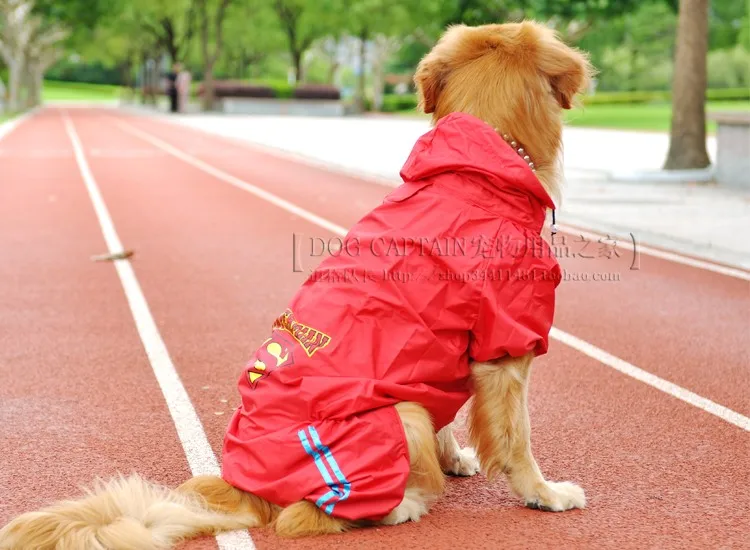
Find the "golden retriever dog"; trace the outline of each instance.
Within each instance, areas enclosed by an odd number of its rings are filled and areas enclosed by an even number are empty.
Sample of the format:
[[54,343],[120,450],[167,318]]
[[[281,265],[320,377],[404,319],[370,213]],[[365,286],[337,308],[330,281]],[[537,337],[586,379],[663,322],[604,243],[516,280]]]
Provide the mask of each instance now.
[[[359,490],[355,473],[342,473],[350,478],[340,484],[329,482],[330,494],[319,499],[273,493],[273,500],[264,488],[279,482],[272,471],[256,486],[228,482],[226,477],[196,476],[174,490],[156,486],[135,475],[101,483],[79,500],[62,502],[15,518],[0,531],[0,550],[166,549],[191,536],[271,525],[280,536],[294,537],[335,533],[373,524],[391,525],[418,520],[444,491],[446,474],[473,475],[481,470],[490,482],[504,474],[511,488],[527,507],[556,512],[585,507],[584,491],[574,483],[546,481],[532,455],[527,399],[532,360],[538,353],[535,344],[502,354],[486,342],[508,330],[502,315],[472,320],[472,324],[485,323],[484,333],[473,340],[460,334],[453,340],[432,345],[439,353],[458,342],[458,354],[466,363],[466,392],[442,409],[423,405],[418,392],[406,393],[376,410],[371,407],[360,415],[379,414],[403,427],[392,461],[404,465],[402,479],[387,489],[377,484]],[[531,226],[539,239],[546,215],[560,194],[560,162],[563,109],[571,109],[576,95],[587,90],[592,70],[585,55],[561,42],[551,30],[536,22],[475,26],[453,25],[420,63],[415,75],[422,110],[432,114],[435,129],[446,121],[473,129],[460,135],[491,157],[502,148],[505,171],[540,188],[521,198],[519,204],[535,204],[538,211]],[[279,366],[289,358],[284,342],[293,338],[306,346],[307,356],[332,354],[338,344],[328,346],[330,327],[318,332],[292,318],[291,311],[278,321],[284,340],[271,342],[246,373],[245,390],[291,376],[292,367],[270,372],[269,359]],[[328,447],[317,440],[326,438],[323,423],[319,429],[293,431],[325,476],[323,454],[335,473],[339,468],[332,455],[356,457],[371,450]],[[462,403],[470,404],[468,420],[470,448],[460,449],[449,425]],[[352,508],[355,494],[366,494],[369,503],[390,502],[378,515],[361,516]],[[384,208],[397,208],[397,202],[430,195],[422,183],[410,184]],[[463,314],[452,316],[447,307],[430,330],[441,322],[461,325]],[[519,306],[533,318],[537,306],[532,294],[519,293],[530,301]],[[500,223],[482,206],[474,211],[487,223]],[[374,444],[391,437],[390,432],[371,432],[369,441]],[[538,329],[540,341],[548,338],[550,319]],[[327,405],[322,423],[340,413]],[[388,336],[386,315],[374,324]],[[477,188],[474,203],[485,201],[487,191]],[[467,181],[486,176],[487,169],[467,175]],[[452,285],[460,297],[469,283]],[[377,430],[376,423],[364,424],[357,430]],[[422,142],[425,147],[437,147],[435,137]],[[468,354],[469,345],[486,351]],[[439,339],[448,329],[434,328]],[[422,350],[416,356],[422,358],[434,351]],[[315,473],[312,458],[305,470]],[[432,162],[436,157],[431,153],[421,158]],[[521,196],[510,192],[508,201]],[[361,476],[363,486],[371,476]]]

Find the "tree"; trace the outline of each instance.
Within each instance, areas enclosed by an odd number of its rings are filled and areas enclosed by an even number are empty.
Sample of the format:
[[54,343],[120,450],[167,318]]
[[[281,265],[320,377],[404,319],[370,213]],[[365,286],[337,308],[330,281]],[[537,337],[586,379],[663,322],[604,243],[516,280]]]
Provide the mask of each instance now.
[[[315,56],[324,60],[327,65],[327,71],[325,79],[325,83],[333,86],[336,82],[336,78],[340,68],[340,49],[342,46],[342,41],[340,36],[329,36],[316,42],[312,47],[312,51]],[[307,77],[307,70],[305,69],[305,74]]]
[[134,3],[136,19],[143,29],[150,33],[157,47],[166,51],[172,62],[181,62],[188,51],[195,31],[196,9],[197,2],[193,0],[138,0]]
[[288,50],[292,61],[296,82],[301,82],[303,71],[303,57],[314,41],[325,36],[339,23],[341,15],[341,7],[337,0],[319,0],[313,3],[306,0],[272,0],[272,6],[277,15],[283,31],[287,38]]
[[706,147],[705,106],[707,82],[708,21],[709,0],[680,0],[673,86],[672,91],[672,117],[669,152],[664,166],[666,170],[706,168],[710,163]]
[[585,35],[578,40],[571,40],[590,54],[593,65],[599,70],[597,88],[603,91],[612,90],[667,90],[671,85],[677,17],[665,2],[646,2],[636,10],[624,14],[613,19],[595,21]]
[[386,64],[393,53],[394,53],[400,48],[401,42],[399,38],[386,35],[382,33],[375,36],[373,43],[372,83],[373,95],[372,108],[376,111],[380,111],[383,106],[385,75]]
[[34,0],[34,12],[42,16],[46,21],[78,30],[94,30],[101,20],[119,10],[122,4],[121,0]]
[[246,78],[249,68],[262,62],[275,54],[284,53],[286,48],[285,37],[280,28],[276,14],[268,3],[256,2],[245,2],[236,4],[232,8],[231,17],[227,18],[224,34],[225,38],[225,46],[217,71],[242,79]]
[[25,54],[25,73],[27,91],[27,106],[31,107],[41,105],[44,73],[62,56],[63,50],[58,46],[69,36],[69,31],[56,24],[45,24],[40,16],[35,16],[30,19],[30,35]]
[[101,23],[106,19],[116,17],[133,0],[33,0],[33,12],[41,17],[46,23],[59,25],[60,27],[67,28],[70,32],[64,44],[67,49],[75,49],[87,47],[93,40],[94,34]]
[[574,2],[567,0],[454,0],[438,3],[442,5],[441,26],[458,23],[473,25],[502,22],[526,18],[578,20],[609,19],[635,8],[644,3],[643,0],[578,0]]
[[212,14],[209,5],[209,0],[196,0],[200,28],[201,46],[204,73],[202,102],[204,110],[209,110],[213,107],[214,95],[214,68],[219,57],[222,53],[224,26],[227,10],[232,0],[216,0],[210,3],[216,4]]
[[709,50],[722,49],[730,49],[740,41],[740,35],[748,30],[748,13],[750,13],[750,4],[745,0],[712,0],[709,7]]
[[346,18],[344,24],[347,29],[359,39],[358,65],[359,69],[355,101],[358,110],[364,110],[366,99],[366,88],[367,44],[370,43],[371,51],[373,86],[373,99],[381,103],[385,72],[385,66],[389,57],[399,48],[405,37],[413,32],[415,23],[431,19],[424,14],[433,16],[438,8],[436,4],[417,0],[347,0],[345,7]]
[[54,23],[50,24],[45,21],[42,16],[35,12],[33,0],[0,0],[0,13],[3,23],[0,36],[0,54],[9,70],[9,110],[14,111],[21,107],[23,88],[26,88],[26,106],[37,106],[41,101],[42,82],[44,73],[58,58],[62,51],[57,47],[69,34],[67,30]]
[[27,48],[32,37],[33,30],[31,21],[32,17],[33,2],[29,0],[0,0],[0,13],[4,21],[0,38],[0,54],[8,68],[8,107],[11,112],[17,110],[20,106],[20,95],[24,68],[25,68]]

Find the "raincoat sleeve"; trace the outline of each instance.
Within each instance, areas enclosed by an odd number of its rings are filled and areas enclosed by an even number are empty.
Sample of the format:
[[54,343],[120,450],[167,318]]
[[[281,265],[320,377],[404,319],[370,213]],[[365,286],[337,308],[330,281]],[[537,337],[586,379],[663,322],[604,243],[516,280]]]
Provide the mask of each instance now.
[[560,269],[556,262],[546,264],[536,262],[530,265],[489,269],[483,283],[477,319],[472,331],[469,351],[471,359],[477,361],[491,361],[505,356],[520,357],[532,352],[536,355],[547,353],[549,333],[553,322],[555,303],[555,290],[560,280]]

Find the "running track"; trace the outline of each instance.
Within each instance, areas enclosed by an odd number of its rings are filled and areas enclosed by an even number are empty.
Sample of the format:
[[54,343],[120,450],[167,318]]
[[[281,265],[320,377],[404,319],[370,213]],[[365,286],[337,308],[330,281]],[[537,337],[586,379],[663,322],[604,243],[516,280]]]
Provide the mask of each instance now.
[[[388,188],[159,121],[102,109],[46,109],[27,119],[0,142],[0,525],[19,513],[71,495],[94,478],[135,470],[160,483],[177,485],[193,472],[213,472],[228,417],[236,403],[235,383],[246,358],[267,336],[270,324],[319,258],[309,256],[310,238],[333,238],[382,200]],[[561,264],[571,277],[600,274],[618,281],[566,281],[560,287],[555,331],[549,354],[539,360],[533,375],[530,403],[535,454],[547,478],[576,480],[587,490],[589,509],[551,515],[522,508],[502,483],[487,485],[482,477],[451,480],[447,495],[422,522],[314,540],[282,542],[266,530],[188,542],[180,548],[438,548],[750,548],[750,325],[750,274],[728,275],[642,254],[639,270],[631,270],[632,248],[622,241],[614,248],[568,233]],[[120,246],[136,250],[131,262],[95,263],[89,257]],[[303,243],[297,259],[303,270],[294,272],[293,236]]]

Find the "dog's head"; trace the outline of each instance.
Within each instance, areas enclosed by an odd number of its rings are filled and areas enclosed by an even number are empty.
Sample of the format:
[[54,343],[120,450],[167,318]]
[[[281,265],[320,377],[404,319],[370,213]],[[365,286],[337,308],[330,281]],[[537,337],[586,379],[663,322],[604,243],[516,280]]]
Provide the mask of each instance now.
[[593,71],[585,54],[564,44],[551,29],[538,23],[526,21],[521,23],[502,24],[471,27],[460,25],[450,27],[432,50],[421,61],[414,76],[419,95],[420,107],[424,112],[433,114],[433,122],[452,112],[464,112],[476,116],[504,133],[509,133],[524,146],[542,172],[556,162],[562,135],[562,110],[572,108],[576,94],[587,89]]

